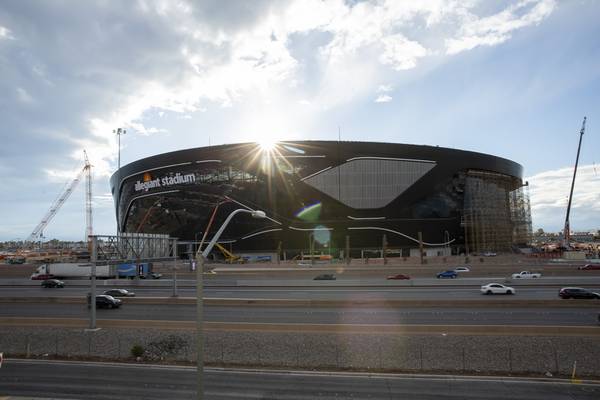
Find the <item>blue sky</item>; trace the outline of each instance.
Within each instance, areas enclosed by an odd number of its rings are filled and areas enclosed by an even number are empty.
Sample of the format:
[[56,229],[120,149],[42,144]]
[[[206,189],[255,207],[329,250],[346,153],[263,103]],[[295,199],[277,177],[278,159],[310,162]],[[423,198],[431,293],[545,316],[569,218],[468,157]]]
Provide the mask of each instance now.
[[[366,140],[435,145],[484,152],[521,162],[530,185],[534,228],[558,231],[562,226],[582,116],[588,116],[570,226],[575,230],[600,229],[600,106],[600,2],[536,0],[510,1],[309,1],[136,1],[124,2],[13,1],[0,4],[0,140],[0,176],[4,189],[0,202],[0,241],[27,237],[63,187],[82,165],[82,151],[85,147],[94,165],[95,232],[114,233],[115,221],[107,179],[117,165],[116,127],[128,129],[122,141],[122,164],[163,152],[202,145],[250,141],[262,136],[277,139],[338,139],[338,126],[343,140]],[[44,233],[48,238],[75,239],[84,237],[84,193],[80,186]]]

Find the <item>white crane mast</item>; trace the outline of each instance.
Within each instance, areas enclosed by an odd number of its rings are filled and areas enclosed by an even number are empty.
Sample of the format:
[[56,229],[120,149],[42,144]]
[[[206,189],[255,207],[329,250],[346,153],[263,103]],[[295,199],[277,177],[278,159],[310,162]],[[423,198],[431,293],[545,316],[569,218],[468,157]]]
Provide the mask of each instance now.
[[84,166],[73,180],[60,195],[50,208],[43,218],[26,240],[28,242],[33,242],[42,238],[44,230],[56,214],[75,189],[85,174],[86,180],[86,242],[89,236],[93,234],[92,225],[92,205],[91,201],[92,197],[91,165],[85,151],[84,152],[84,158],[85,162]]
[[576,159],[571,187],[569,196],[564,228],[563,233],[563,246],[569,251],[570,245],[570,213],[575,182],[579,159],[582,140],[585,131],[586,117],[584,116],[583,122],[581,127],[578,147]]

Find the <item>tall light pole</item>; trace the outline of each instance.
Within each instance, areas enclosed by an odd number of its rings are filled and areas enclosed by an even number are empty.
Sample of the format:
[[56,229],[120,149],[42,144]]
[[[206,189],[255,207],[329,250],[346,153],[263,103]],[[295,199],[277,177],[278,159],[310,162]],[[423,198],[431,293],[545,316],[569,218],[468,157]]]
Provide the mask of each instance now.
[[117,234],[119,234],[121,230],[120,211],[120,172],[120,151],[121,153],[120,139],[121,135],[126,134],[126,130],[122,128],[117,129],[112,131],[118,136],[118,161],[117,180],[116,184],[117,196],[117,208],[116,212],[117,220]]
[[202,400],[204,391],[203,383],[204,353],[203,316],[203,270],[205,258],[209,255],[213,247],[224,231],[228,224],[237,213],[246,213],[250,214],[255,218],[266,218],[265,212],[257,210],[240,209],[236,209],[228,216],[202,253],[200,247],[196,253],[196,257],[197,265],[196,269],[197,291],[197,344],[197,399]]

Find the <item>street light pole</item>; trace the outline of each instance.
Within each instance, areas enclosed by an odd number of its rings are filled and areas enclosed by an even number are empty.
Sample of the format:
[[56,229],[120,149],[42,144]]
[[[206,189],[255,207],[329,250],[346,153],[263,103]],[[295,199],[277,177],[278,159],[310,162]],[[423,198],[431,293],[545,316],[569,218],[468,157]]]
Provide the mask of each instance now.
[[197,312],[196,323],[197,333],[196,337],[197,343],[197,396],[198,400],[202,400],[204,391],[203,379],[204,359],[204,345],[203,322],[203,274],[205,259],[210,253],[213,247],[224,231],[228,224],[237,213],[249,213],[255,218],[266,218],[266,214],[262,211],[256,210],[238,209],[231,212],[209,243],[203,253],[199,247],[196,253],[196,266],[197,305]]
[[91,255],[90,260],[92,264],[91,267],[91,277],[90,300],[90,312],[91,310],[90,319],[90,323],[89,330],[96,330],[96,271],[97,251],[98,239],[96,236],[92,236],[92,242]]

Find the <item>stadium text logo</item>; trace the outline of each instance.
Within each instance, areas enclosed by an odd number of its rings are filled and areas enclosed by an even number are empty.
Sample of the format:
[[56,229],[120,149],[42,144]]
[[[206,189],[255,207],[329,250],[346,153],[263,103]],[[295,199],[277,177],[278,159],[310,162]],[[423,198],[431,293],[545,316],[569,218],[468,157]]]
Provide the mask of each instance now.
[[171,186],[173,185],[195,183],[195,174],[192,173],[183,175],[180,173],[176,173],[175,175],[165,176],[161,178],[152,179],[146,180],[143,182],[137,181],[135,184],[135,191],[147,191],[150,189]]

